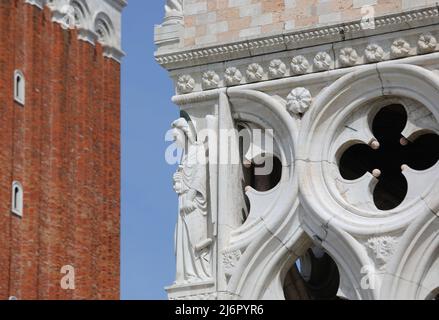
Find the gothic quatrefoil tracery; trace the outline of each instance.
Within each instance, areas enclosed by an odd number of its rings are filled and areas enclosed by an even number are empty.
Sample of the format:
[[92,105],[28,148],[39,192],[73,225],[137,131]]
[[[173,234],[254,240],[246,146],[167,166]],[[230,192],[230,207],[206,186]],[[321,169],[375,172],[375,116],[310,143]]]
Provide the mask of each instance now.
[[361,144],[356,144],[347,149],[342,155],[339,162],[340,173],[344,179],[353,180],[360,178],[367,172],[371,173],[379,180],[373,191],[373,197],[376,207],[381,210],[391,210],[400,205],[406,197],[408,189],[408,183],[402,172],[405,165],[416,171],[424,171],[434,166],[439,159],[439,136],[433,133],[425,131],[418,134],[410,141],[402,135],[408,119],[407,112],[403,106],[398,104],[383,107],[377,114],[373,120],[371,128],[376,140],[371,145]]

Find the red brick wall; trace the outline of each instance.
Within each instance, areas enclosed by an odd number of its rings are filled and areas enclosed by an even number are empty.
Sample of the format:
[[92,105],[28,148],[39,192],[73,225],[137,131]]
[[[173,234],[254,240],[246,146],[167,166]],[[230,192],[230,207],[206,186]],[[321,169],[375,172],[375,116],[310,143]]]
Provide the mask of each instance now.
[[[63,30],[58,24],[51,22],[51,14],[48,8],[43,11],[20,0],[1,0],[0,5],[0,299],[16,296],[20,299],[119,299],[120,173],[120,64],[103,56],[101,45],[95,46],[77,39],[77,32]],[[24,217],[20,218],[11,214],[11,185],[14,180],[20,181],[24,188]],[[22,70],[26,79],[26,105],[22,107],[13,101],[13,76],[15,68]],[[76,276],[76,290],[67,291],[61,288],[60,281],[63,276],[59,271],[63,265],[74,265]]]

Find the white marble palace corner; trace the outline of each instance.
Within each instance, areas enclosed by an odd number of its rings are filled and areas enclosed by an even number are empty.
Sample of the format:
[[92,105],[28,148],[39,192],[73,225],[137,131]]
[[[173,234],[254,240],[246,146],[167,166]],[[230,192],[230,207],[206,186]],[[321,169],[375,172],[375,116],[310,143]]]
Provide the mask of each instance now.
[[439,299],[439,11],[434,1],[396,1],[391,9],[380,1],[352,1],[352,5],[342,8],[332,0],[314,4],[304,1],[166,0],[164,23],[155,27],[156,60],[169,74],[175,85],[173,101],[181,110],[181,118],[171,124],[174,140],[183,151],[179,167],[173,178],[179,209],[176,216],[176,279],[166,288],[170,299]]

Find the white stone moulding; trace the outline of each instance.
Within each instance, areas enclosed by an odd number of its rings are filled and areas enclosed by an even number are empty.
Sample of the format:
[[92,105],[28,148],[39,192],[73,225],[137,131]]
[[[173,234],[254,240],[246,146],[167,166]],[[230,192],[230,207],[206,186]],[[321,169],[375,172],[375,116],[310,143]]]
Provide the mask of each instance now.
[[78,39],[94,44],[99,41],[103,46],[105,57],[112,59],[120,63],[125,54],[121,47],[121,14],[123,9],[127,4],[127,0],[25,0],[25,3],[36,6],[41,9],[48,5],[52,12],[52,21],[58,23],[65,29],[78,29]]
[[[222,63],[215,63],[169,71],[171,76],[176,79],[184,74],[194,79],[193,90],[183,92],[187,93],[258,82],[264,82],[272,80],[301,76],[305,74],[318,73],[385,61],[397,61],[401,59],[423,55],[438,51],[439,29],[436,25],[422,28],[390,33],[379,36],[335,43],[289,51],[285,51],[252,58],[245,58]],[[215,86],[203,86],[203,74],[213,72],[217,75]]]

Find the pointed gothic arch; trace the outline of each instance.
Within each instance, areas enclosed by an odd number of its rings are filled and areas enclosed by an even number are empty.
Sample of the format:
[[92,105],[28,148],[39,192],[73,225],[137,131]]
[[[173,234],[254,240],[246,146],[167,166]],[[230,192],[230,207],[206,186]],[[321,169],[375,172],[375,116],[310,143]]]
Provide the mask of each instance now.
[[253,123],[263,128],[276,128],[274,135],[276,154],[282,164],[282,173],[280,183],[273,189],[267,192],[258,192],[252,189],[247,191],[251,206],[249,217],[246,222],[231,233],[229,251],[238,250],[243,253],[228,282],[227,291],[235,297],[245,297],[251,299],[275,298],[283,299],[283,282],[288,270],[297,258],[311,246],[312,242],[300,227],[298,217],[296,213],[299,209],[297,176],[294,172],[295,138],[298,134],[299,128],[279,101],[262,92],[232,88],[227,91],[228,102],[233,106],[232,111],[234,120]]

